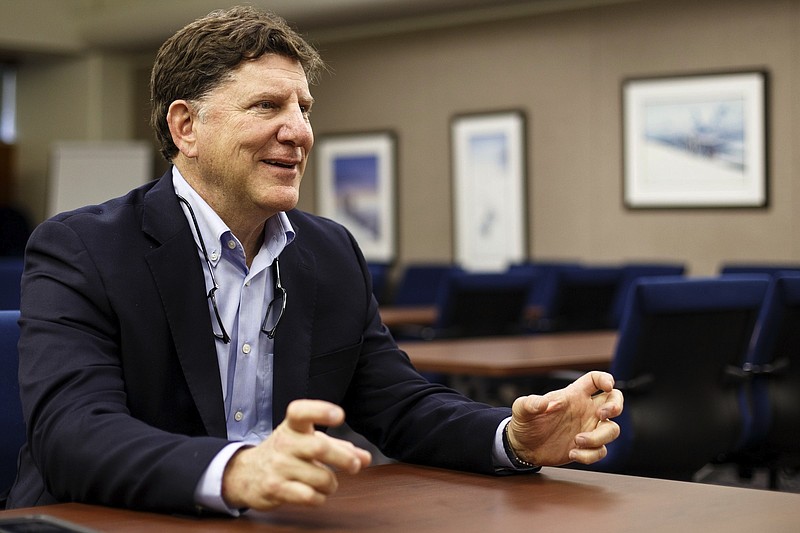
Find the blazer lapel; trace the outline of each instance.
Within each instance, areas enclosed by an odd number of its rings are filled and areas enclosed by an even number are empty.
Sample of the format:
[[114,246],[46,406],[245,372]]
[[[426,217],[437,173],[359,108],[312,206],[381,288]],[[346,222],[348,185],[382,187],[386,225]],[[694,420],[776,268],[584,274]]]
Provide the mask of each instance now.
[[281,280],[287,292],[287,301],[286,310],[276,331],[274,349],[273,398],[273,426],[277,426],[285,417],[286,408],[292,400],[307,397],[311,351],[311,336],[317,291],[315,270],[317,266],[313,253],[301,246],[298,238],[281,253]]
[[161,244],[152,250],[146,257],[159,292],[172,333],[176,351],[194,401],[209,435],[227,438],[222,390],[214,340],[211,334],[211,321],[204,292],[204,280],[201,263],[196,259],[197,251],[191,231],[181,210],[172,186],[171,173],[167,172],[145,196],[142,229]]

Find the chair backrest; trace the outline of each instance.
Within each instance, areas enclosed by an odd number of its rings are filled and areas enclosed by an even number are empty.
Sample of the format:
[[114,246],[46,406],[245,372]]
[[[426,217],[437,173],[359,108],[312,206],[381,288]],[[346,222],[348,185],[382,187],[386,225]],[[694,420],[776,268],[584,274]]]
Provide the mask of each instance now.
[[31,231],[31,225],[25,213],[19,209],[9,206],[0,206],[0,235],[0,256],[5,257],[22,257],[24,254],[24,250]]
[[386,303],[386,294],[388,290],[389,265],[384,263],[368,263],[368,269],[372,278],[373,294],[380,305]]
[[746,356],[757,318],[769,284],[769,276],[754,275],[750,276],[722,276],[715,278],[642,278],[634,283],[632,299],[623,319],[611,371],[626,396],[625,409],[620,419],[621,437],[608,446],[608,456],[597,464],[597,470],[670,478],[686,479],[717,456],[733,449],[741,434],[741,416],[738,399],[743,382],[732,369],[740,369]]
[[521,333],[523,325],[523,316],[530,292],[536,280],[535,275],[524,273],[477,273],[454,271],[448,274],[442,284],[437,298],[438,318],[434,328],[436,337],[459,337],[503,335]]
[[419,264],[410,264],[406,266],[401,277],[396,286],[392,300],[392,304],[396,306],[422,306],[435,305],[437,296],[442,283],[449,272],[461,270],[453,264]]
[[556,331],[568,331],[602,329],[611,328],[611,309],[615,294],[622,278],[622,268],[614,266],[597,266],[587,265],[562,268],[557,271],[555,291],[549,317],[552,329]]
[[719,270],[720,274],[762,274],[775,275],[787,271],[791,271],[800,272],[800,264],[794,263],[728,263],[721,265]]
[[765,451],[775,454],[800,454],[800,273],[785,272],[774,277],[762,310],[750,353],[747,359],[746,368],[753,376],[749,398],[751,411],[747,412],[743,448],[761,447]]
[[629,300],[629,298],[634,282],[640,278],[658,276],[681,276],[685,274],[685,265],[681,264],[657,263],[630,263],[622,266],[622,270],[621,277],[612,301],[610,313],[610,327],[614,328],[618,328],[625,308]]
[[12,310],[20,308],[20,286],[23,269],[23,259],[20,257],[10,257],[8,258],[0,258],[0,310]]
[[536,282],[533,289],[529,295],[528,305],[537,308],[542,317],[549,317],[552,313],[558,287],[557,286],[558,278],[561,271],[569,269],[575,269],[580,266],[578,262],[572,261],[560,261],[556,260],[540,261],[536,260],[528,262],[509,265],[508,273],[527,273],[536,276]]
[[25,429],[20,400],[18,378],[18,353],[19,327],[17,322],[19,318],[19,311],[13,310],[1,310],[0,316],[0,427],[2,434],[0,441],[0,494],[9,489],[13,482],[16,474],[18,452],[25,440]]

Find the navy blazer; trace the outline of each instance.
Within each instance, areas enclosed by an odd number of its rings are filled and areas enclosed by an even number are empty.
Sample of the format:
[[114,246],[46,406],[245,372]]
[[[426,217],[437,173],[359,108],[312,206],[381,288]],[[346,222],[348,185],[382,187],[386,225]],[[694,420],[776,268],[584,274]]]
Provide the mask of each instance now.
[[[197,258],[196,244],[168,174],[109,202],[58,215],[36,227],[27,247],[21,306],[20,385],[28,439],[21,452],[19,472],[7,506],[18,507],[73,501],[186,513],[195,510],[192,492],[211,459],[227,444],[221,384],[201,263]],[[282,282],[287,291],[287,308],[275,336],[273,421],[280,424],[289,401],[300,398],[326,399],[344,407],[348,423],[378,446],[387,455],[404,461],[492,473],[491,453],[496,428],[510,410],[489,408],[421,378],[381,322],[366,264],[354,239],[343,227],[327,219],[294,210],[288,214],[297,236],[281,255]]]

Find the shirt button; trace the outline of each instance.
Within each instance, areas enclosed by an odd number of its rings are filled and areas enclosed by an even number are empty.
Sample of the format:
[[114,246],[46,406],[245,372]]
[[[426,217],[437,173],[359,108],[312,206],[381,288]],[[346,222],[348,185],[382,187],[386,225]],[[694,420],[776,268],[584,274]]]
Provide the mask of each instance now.
[[229,240],[227,244],[229,248],[230,249],[232,250],[236,248],[237,246],[236,242],[233,240]]
[[210,259],[213,261],[215,261],[218,259],[219,255],[217,251],[213,249],[210,255]]
[[237,411],[234,416],[234,419],[238,422],[242,420],[244,416],[242,412],[243,411]]
[[249,354],[251,350],[251,345],[250,345],[247,343],[245,343],[242,347],[242,352],[245,354]]

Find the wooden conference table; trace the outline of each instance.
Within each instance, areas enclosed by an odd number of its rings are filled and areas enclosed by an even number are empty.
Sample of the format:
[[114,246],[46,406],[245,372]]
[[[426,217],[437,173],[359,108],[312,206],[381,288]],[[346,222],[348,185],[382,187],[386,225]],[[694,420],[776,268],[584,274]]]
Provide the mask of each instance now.
[[689,483],[545,467],[540,474],[499,477],[470,474],[398,464],[371,467],[356,476],[340,475],[340,488],[324,506],[316,508],[286,506],[259,516],[244,516],[237,519],[207,516],[202,518],[170,516],[78,504],[65,504],[1,512],[0,518],[36,513],[59,518],[97,531],[116,532],[167,531],[215,532],[258,531],[291,532],[311,531],[338,532],[448,532],[469,533],[538,531],[562,533],[581,532],[727,532],[796,532],[800,523],[800,495],[760,490]]
[[607,369],[612,360],[617,340],[617,331],[590,331],[586,332],[569,332],[507,337],[492,337],[423,341],[405,341],[399,343],[400,348],[407,352],[412,362],[419,371],[494,377],[507,377],[539,374],[556,370],[574,369],[579,370]]
[[[434,325],[438,316],[438,308],[434,305],[423,305],[419,306],[381,306],[380,311],[382,321],[387,327],[391,328],[399,326],[413,325],[420,326],[430,326]],[[524,313],[524,319],[530,322],[534,322],[542,316],[542,309],[537,306],[529,306]]]
[[382,322],[388,327],[392,327],[408,325],[429,326],[434,324],[438,315],[438,309],[434,306],[381,306],[380,311]]

